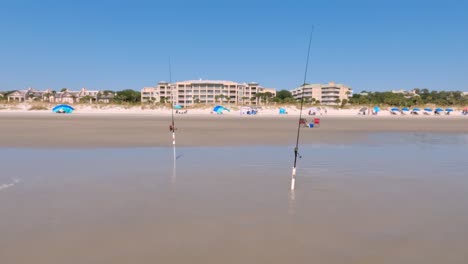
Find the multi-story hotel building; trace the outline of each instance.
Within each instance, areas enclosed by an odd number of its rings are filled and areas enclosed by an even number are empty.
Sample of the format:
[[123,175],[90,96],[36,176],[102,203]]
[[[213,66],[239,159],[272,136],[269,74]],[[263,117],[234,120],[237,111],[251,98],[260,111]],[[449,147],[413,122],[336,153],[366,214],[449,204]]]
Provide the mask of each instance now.
[[261,103],[262,97],[256,96],[256,94],[270,92],[272,97],[276,96],[276,90],[272,88],[265,88],[256,83],[239,83],[231,81],[198,80],[176,82],[171,84],[167,82],[159,82],[156,87],[146,87],[141,90],[141,102],[170,102],[175,105],[176,104],[184,106],[188,106],[196,104],[218,104],[227,103],[231,104],[254,105]]
[[328,105],[332,105],[337,104],[337,99],[343,101],[344,99],[349,100],[349,98],[352,94],[352,88],[342,84],[337,84],[333,82],[329,82],[328,84],[309,84],[296,88],[291,91],[295,99],[300,99],[303,95],[304,99],[314,99],[322,104]]

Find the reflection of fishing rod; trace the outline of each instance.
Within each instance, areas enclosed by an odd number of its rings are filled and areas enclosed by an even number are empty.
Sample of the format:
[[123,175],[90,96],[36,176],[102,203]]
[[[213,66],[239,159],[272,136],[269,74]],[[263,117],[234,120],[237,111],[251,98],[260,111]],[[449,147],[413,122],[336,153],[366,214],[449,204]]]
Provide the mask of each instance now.
[[298,152],[299,150],[299,144],[300,132],[302,115],[302,111],[304,99],[304,88],[306,84],[307,74],[309,61],[312,38],[314,27],[312,27],[312,28],[309,41],[307,57],[305,68],[304,79],[301,92],[300,111],[298,126],[297,133],[296,145],[294,149],[294,163],[292,171],[291,184],[291,189],[293,192],[295,188],[296,168],[297,160],[298,156],[300,157]]
[[172,176],[171,181],[174,185],[176,177],[176,158],[177,160],[176,153],[176,146],[175,135],[176,127],[175,129],[174,110],[174,90],[172,86],[172,78],[171,61],[169,57],[169,86],[171,90],[171,121],[170,130],[172,133],[173,154],[173,172]]

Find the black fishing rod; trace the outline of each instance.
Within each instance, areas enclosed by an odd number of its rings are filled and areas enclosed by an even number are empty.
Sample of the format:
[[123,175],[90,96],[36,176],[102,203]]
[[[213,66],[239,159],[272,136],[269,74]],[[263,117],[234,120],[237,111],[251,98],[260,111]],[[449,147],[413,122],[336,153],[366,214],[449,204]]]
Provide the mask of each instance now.
[[304,99],[304,89],[306,84],[307,74],[309,62],[310,52],[314,27],[312,27],[309,40],[308,50],[306,63],[305,67],[304,80],[302,86],[301,95],[300,108],[300,112],[297,131],[296,145],[294,149],[294,163],[292,171],[291,184],[291,191],[294,191],[295,187],[296,170],[297,160],[297,159],[299,155],[299,146],[300,132],[302,116],[302,112]]

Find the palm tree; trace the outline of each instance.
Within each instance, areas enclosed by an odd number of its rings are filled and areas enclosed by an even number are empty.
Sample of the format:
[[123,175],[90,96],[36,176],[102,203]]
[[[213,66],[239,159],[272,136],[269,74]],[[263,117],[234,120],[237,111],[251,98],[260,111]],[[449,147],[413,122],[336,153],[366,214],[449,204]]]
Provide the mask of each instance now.
[[260,101],[260,99],[263,95],[263,93],[256,93],[255,96],[257,106],[258,105]]
[[268,104],[271,98],[273,98],[273,93],[269,92],[265,92],[267,93],[264,93],[266,102]]

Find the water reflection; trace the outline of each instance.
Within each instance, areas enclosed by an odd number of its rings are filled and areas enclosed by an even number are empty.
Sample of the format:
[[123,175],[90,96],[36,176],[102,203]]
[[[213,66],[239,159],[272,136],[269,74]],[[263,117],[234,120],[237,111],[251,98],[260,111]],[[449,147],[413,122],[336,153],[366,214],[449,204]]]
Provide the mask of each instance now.
[[468,200],[468,172],[466,137],[446,140],[445,136],[392,134],[377,137],[364,144],[301,146],[303,158],[298,162],[296,190],[289,193],[292,157],[289,146],[269,147],[165,148],[74,150],[0,150],[2,165],[0,184],[11,184],[11,179],[22,179],[21,185],[1,192],[0,211],[5,212],[0,223],[0,254],[4,263],[65,263],[72,258],[88,263],[128,263],[129,258],[137,262],[189,263],[193,262],[214,263],[245,263],[252,259],[262,263],[310,263],[311,256],[321,263],[343,263],[351,258],[359,263],[402,263],[401,259],[410,259],[417,263],[465,263],[457,260],[466,260],[466,245],[468,241],[468,207],[462,202]]

